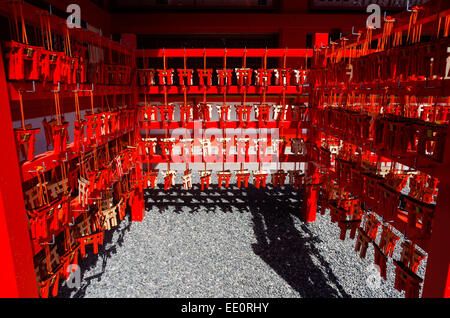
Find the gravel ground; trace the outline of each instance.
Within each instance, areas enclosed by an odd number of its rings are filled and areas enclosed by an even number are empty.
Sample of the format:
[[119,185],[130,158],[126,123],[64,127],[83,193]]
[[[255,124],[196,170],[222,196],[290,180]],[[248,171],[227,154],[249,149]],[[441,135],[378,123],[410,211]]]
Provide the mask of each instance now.
[[[129,216],[113,231],[106,234],[105,243],[97,257],[88,249],[89,257],[80,262],[82,277],[81,289],[71,291],[63,285],[59,297],[168,297],[173,298],[196,297],[268,297],[290,298],[305,297],[385,297],[394,298],[405,296],[394,289],[395,272],[392,260],[388,262],[388,281],[381,279],[379,287],[370,288],[367,281],[370,276],[373,262],[373,247],[369,247],[366,259],[360,259],[358,253],[354,251],[355,240],[340,241],[338,225],[331,223],[329,215],[318,215],[317,222],[304,224],[298,217],[302,198],[288,186],[282,190],[269,187],[262,191],[251,187],[246,190],[239,190],[234,186],[228,190],[220,190],[213,186],[203,193],[196,184],[191,191],[183,191],[178,184],[173,190],[166,192],[157,189],[146,192],[147,210],[143,223],[130,223]],[[424,277],[425,262],[419,269],[419,276]],[[398,260],[400,249],[398,244],[394,257]]]

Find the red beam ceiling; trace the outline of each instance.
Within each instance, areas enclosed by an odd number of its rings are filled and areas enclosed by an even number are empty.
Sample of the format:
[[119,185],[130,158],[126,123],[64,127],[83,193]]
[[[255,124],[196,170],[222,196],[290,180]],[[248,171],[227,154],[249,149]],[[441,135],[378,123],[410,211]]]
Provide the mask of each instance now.
[[286,55],[286,57],[306,57],[304,56],[313,57],[313,49],[288,49],[225,49],[201,49],[161,49],[139,50],[136,51],[136,56],[149,58],[166,56],[167,57],[205,57],[224,57],[226,52],[226,57],[243,57],[245,52],[247,57],[263,57],[266,53],[268,57],[282,57]]

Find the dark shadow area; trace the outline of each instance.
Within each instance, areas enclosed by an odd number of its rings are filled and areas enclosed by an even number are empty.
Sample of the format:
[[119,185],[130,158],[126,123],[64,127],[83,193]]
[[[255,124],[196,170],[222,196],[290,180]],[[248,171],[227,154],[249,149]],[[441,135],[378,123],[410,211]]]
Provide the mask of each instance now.
[[148,207],[157,207],[158,213],[173,213],[172,206],[177,214],[195,213],[206,208],[206,213],[231,213],[238,210],[240,213],[251,212],[253,220],[253,230],[257,243],[252,245],[253,251],[293,288],[304,298],[317,298],[350,297],[339,283],[330,266],[314,245],[322,241],[312,233],[306,224],[295,225],[294,218],[299,218],[302,199],[302,194],[294,191],[291,186],[287,186],[283,189],[270,186],[264,189],[256,189],[253,185],[246,189],[239,189],[233,186],[228,189],[218,189],[217,185],[212,185],[209,190],[201,191],[200,186],[196,185],[190,190],[186,191],[179,186],[166,191],[162,189],[147,190],[146,195],[146,202]]
[[[127,213],[124,219],[121,221],[120,225],[110,231],[104,231],[104,244],[99,246],[99,250],[97,255],[94,254],[92,245],[88,245],[86,248],[86,258],[82,259],[80,254],[79,257],[79,265],[81,272],[81,288],[73,294],[72,298],[84,298],[87,288],[93,280],[101,281],[103,275],[105,271],[108,260],[111,256],[117,253],[117,245],[122,246],[125,234],[131,230],[131,221],[130,212],[127,208]],[[73,289],[69,289],[65,284],[61,285],[60,281],[60,289],[57,298],[69,298],[73,292]],[[96,267],[99,257],[102,261],[101,270],[97,273],[86,278],[86,272]],[[118,237],[113,244],[114,233],[118,233]]]
[[258,242],[252,246],[254,252],[258,255],[281,277],[304,298],[321,298],[350,297],[339,283],[328,263],[314,245],[322,241],[312,233],[306,224],[301,224],[299,229],[295,227],[294,218],[298,216],[301,208],[301,195],[280,196],[270,190],[266,191],[260,191],[250,187],[249,192],[250,209],[253,219],[255,236]]
[[[238,189],[235,185],[227,189],[219,189],[215,184],[203,192],[198,184],[188,191],[184,190],[179,185],[167,191],[160,189],[146,190],[145,195],[145,200],[148,211],[156,207],[158,213],[175,213],[179,214],[203,212],[214,214],[219,213],[251,213],[253,222],[253,230],[257,243],[252,244],[253,251],[295,290],[304,298],[319,298],[350,297],[341,286],[329,265],[314,245],[322,241],[311,232],[307,225],[299,221],[302,198],[302,193],[294,191],[290,185],[282,189],[269,186],[264,189],[257,189],[251,185],[246,189]],[[80,260],[79,265],[81,269],[81,288],[71,297],[78,298],[84,297],[87,288],[93,280],[100,281],[104,272],[109,258],[117,252],[115,244],[122,245],[125,234],[130,230],[131,220],[129,212],[119,227],[105,233],[104,245],[99,247],[99,255],[93,255],[92,246],[87,246],[87,257]],[[60,284],[59,298],[70,297],[73,291]],[[98,257],[103,261],[99,272],[88,277],[85,276],[87,271],[97,267]],[[115,233],[119,233],[118,239],[113,244],[113,237]]]
[[219,212],[228,213],[233,213],[233,206],[242,213],[249,211],[248,206],[248,202],[245,191],[232,186],[228,189],[218,189],[216,185],[212,185],[209,189],[202,191],[200,185],[193,185],[192,189],[188,190],[181,189],[181,186],[175,187],[166,191],[162,189],[147,190],[145,197],[147,207],[157,207],[158,213],[168,213],[170,207],[174,207],[177,214],[188,213],[194,213],[200,210],[204,211],[205,207],[207,213],[215,213]]

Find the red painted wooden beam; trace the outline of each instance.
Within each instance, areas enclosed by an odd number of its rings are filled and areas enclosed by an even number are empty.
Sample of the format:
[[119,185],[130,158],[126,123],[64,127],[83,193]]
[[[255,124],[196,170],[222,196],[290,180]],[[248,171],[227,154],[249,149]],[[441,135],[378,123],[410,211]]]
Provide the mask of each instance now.
[[4,69],[3,61],[2,48],[0,43],[0,133],[2,137],[2,143],[1,143],[3,154],[0,160],[0,253],[1,257],[0,268],[0,281],[2,285],[0,288],[0,297],[4,298],[8,297],[38,297],[38,287],[34,269],[33,254],[27,218],[23,196],[21,180],[10,109],[9,97]]
[[[283,88],[286,94],[305,94],[309,92],[309,86],[289,86],[285,87],[281,86],[268,86],[266,93],[269,94],[283,94]],[[141,88],[141,92],[152,95],[160,95],[164,94],[164,90],[163,86],[154,86],[147,88]],[[228,95],[238,95],[243,94],[244,88],[237,86],[231,86],[227,88],[226,93]],[[204,88],[199,86],[188,86],[187,89],[187,94],[194,94],[199,95],[204,93]],[[223,94],[224,88],[217,86],[206,87],[206,94]],[[253,86],[248,86],[247,89],[247,94],[254,95],[262,95],[263,91],[261,87]],[[177,94],[181,95],[183,92],[182,88],[178,86],[167,86],[167,93],[172,95]]]
[[[242,48],[238,49],[213,49],[210,48],[206,49],[144,49],[136,50],[136,58],[163,58],[164,56],[167,58],[181,58],[185,57],[190,58],[202,58],[206,56],[207,58],[220,57],[238,57],[243,58],[245,53],[247,58],[258,57],[262,58],[265,54],[269,58],[277,57],[298,58],[313,57],[314,53],[313,49],[286,48],[268,49],[246,49]],[[317,49],[323,46],[328,46],[328,33],[319,33],[317,40]],[[348,55],[354,51],[347,50],[343,53]]]
[[[223,158],[223,159],[218,156],[214,155],[214,157],[217,157],[217,160],[210,162],[206,162],[211,164],[224,162],[227,163],[239,163],[243,162],[248,163],[258,163],[256,156],[256,154],[250,154],[248,159],[244,161],[239,161],[236,155],[228,155],[227,158]],[[275,158],[278,160],[274,160],[273,163],[281,162],[286,163],[306,162],[306,156],[290,155],[284,155],[282,160],[279,158]],[[144,162],[143,160],[142,163],[150,163],[154,164],[161,163],[167,163],[167,160],[160,155],[155,155]],[[175,160],[169,162],[172,164],[176,163],[185,164],[186,162],[181,155],[171,155]],[[189,163],[204,163],[202,155],[194,155],[192,161],[189,161]]]
[[[287,94],[286,99],[287,103],[308,103],[309,99],[307,95],[303,94],[299,95],[295,94]],[[216,94],[212,95],[207,95],[207,103],[215,103],[222,104],[224,99],[223,95]],[[242,101],[242,95],[227,95],[226,100],[227,104],[234,104],[239,105]],[[247,95],[246,102],[249,103],[260,104],[262,99],[260,95]],[[192,94],[187,96],[189,103],[197,104],[197,101],[203,100],[203,94]],[[279,103],[281,99],[280,95],[273,94],[266,96],[266,103]],[[152,104],[156,102],[164,103],[164,97],[161,95],[152,95],[151,99],[148,104]],[[180,103],[180,96],[173,94],[168,96],[167,100],[169,104],[174,103]]]
[[166,56],[167,57],[205,57],[224,57],[226,53],[226,57],[243,57],[245,52],[247,57],[264,57],[265,53],[269,57],[313,57],[313,49],[286,49],[281,49],[210,49],[158,49],[136,50],[136,57],[155,58]]
[[[191,121],[185,124],[181,122],[175,122],[177,121],[170,122],[165,126],[163,122],[159,121],[154,121],[150,122],[140,122],[140,129],[148,129],[152,130],[161,129],[168,129],[170,130],[183,128],[188,129],[201,129],[203,126],[207,129],[237,129],[241,128],[248,129],[274,129],[278,128],[289,129],[296,129],[298,124],[297,122],[291,121],[271,121],[267,122],[267,124],[260,126],[258,121],[252,121],[248,122],[246,126],[241,126],[238,121],[229,121],[225,122],[224,127],[220,127],[220,122],[216,121],[212,121],[203,123],[202,121]],[[299,130],[309,128],[309,123],[305,122],[300,124]]]
[[450,223],[450,211],[449,207],[450,203],[450,138],[447,138],[443,166],[440,172],[440,179],[439,192],[434,218],[430,247],[428,254],[427,266],[423,292],[423,297],[428,298],[435,298],[450,297],[450,250],[449,243],[450,237],[449,233]]

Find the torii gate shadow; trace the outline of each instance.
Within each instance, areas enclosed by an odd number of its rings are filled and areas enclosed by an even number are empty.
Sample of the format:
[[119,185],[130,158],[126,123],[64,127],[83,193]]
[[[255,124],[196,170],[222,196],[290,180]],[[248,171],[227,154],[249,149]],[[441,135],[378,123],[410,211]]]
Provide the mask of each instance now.
[[198,185],[187,191],[178,186],[167,191],[156,189],[147,191],[145,196],[147,204],[158,207],[159,213],[169,213],[168,207],[175,207],[175,213],[194,213],[200,209],[206,208],[207,213],[230,213],[237,210],[241,213],[251,212],[252,216],[254,233],[257,243],[252,244],[252,250],[295,290],[304,298],[332,298],[339,297],[346,298],[350,297],[339,283],[329,264],[321,254],[315,244],[321,242],[320,238],[311,232],[307,224],[301,222],[296,226],[294,218],[299,218],[302,200],[302,194],[294,191],[290,185],[282,189],[269,186],[264,189],[256,189],[252,184],[247,188],[239,189],[233,185],[228,189],[218,189],[214,183],[208,190],[202,192]]
[[[74,292],[65,285],[60,282],[60,287],[58,295],[56,298],[81,298],[85,297],[87,286],[88,288],[93,280],[101,281],[103,275],[105,271],[108,261],[112,255],[117,253],[117,245],[122,246],[125,234],[131,230],[131,225],[130,208],[127,208],[127,214],[118,227],[114,228],[110,231],[105,231],[104,244],[99,246],[99,251],[97,255],[93,254],[92,246],[87,246],[86,251],[87,257],[83,259],[80,256],[79,263],[81,271],[81,288]],[[101,258],[101,269],[97,273],[87,277],[86,276],[87,271],[98,266],[96,265]],[[113,240],[114,234],[117,233],[117,237]]]
[[321,242],[320,238],[311,232],[307,224],[303,223],[296,227],[293,218],[298,218],[301,207],[301,198],[295,196],[288,199],[282,196],[271,195],[271,191],[261,191],[251,188],[250,193],[250,208],[253,218],[253,229],[258,243],[252,245],[254,252],[258,255],[281,277],[304,298],[328,298],[341,297],[346,298],[350,297],[339,283],[329,264],[321,254],[315,244]]

